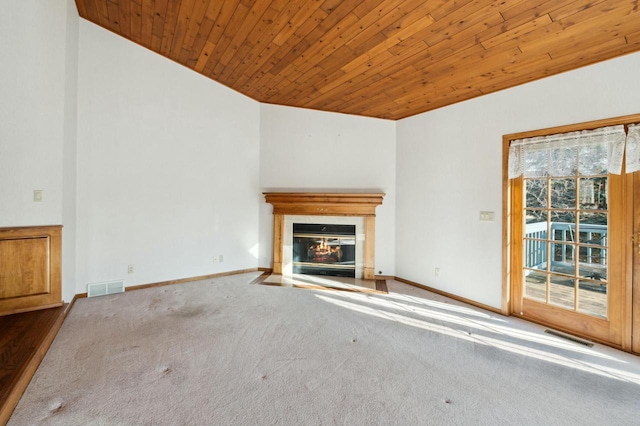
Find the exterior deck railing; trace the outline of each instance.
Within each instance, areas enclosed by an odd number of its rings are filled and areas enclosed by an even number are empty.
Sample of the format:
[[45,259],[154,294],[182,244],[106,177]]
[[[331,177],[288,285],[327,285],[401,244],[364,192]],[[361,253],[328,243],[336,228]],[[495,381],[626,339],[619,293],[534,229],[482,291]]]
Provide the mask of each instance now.
[[[599,268],[606,267],[607,225],[580,224],[580,239],[576,234],[575,223],[552,222],[548,231],[546,222],[526,224],[525,233],[526,240],[525,251],[525,268],[546,269],[547,257],[547,242],[549,242],[550,258],[551,265],[572,263],[576,260],[575,244],[579,242],[585,251],[580,257],[580,264]],[[552,233],[549,239],[547,232]]]

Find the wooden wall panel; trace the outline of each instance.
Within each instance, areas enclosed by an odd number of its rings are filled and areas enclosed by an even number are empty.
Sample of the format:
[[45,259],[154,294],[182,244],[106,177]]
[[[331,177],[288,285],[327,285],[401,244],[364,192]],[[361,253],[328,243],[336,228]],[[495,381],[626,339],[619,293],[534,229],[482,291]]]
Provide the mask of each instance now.
[[50,290],[48,267],[49,238],[45,237],[39,238],[28,238],[0,240],[0,299],[6,299],[24,296],[29,296],[46,293]]
[[21,312],[58,306],[62,306],[61,287],[61,226],[40,226],[34,227],[0,228],[0,315],[4,315]]

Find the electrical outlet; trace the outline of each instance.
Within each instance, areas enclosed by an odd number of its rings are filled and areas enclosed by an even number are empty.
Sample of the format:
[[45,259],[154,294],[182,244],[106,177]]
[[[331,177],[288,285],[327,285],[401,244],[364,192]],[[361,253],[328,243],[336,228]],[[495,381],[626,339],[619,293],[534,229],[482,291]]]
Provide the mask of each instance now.
[[134,273],[134,266],[133,264],[129,264],[128,267],[128,273],[130,274]]
[[224,255],[219,255],[218,258],[219,258],[219,262],[224,262]]
[[440,269],[441,268],[437,267],[434,269],[434,273],[435,277],[439,277],[440,273]]

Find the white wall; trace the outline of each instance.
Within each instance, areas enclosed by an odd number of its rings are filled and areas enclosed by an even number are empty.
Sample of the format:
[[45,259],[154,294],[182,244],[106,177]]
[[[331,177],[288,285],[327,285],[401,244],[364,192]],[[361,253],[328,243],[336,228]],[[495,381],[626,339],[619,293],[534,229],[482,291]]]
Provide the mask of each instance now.
[[[633,54],[405,119],[397,123],[397,156],[396,275],[498,308],[501,301],[501,216],[502,136],[506,134],[636,113],[640,112],[640,78],[640,54]],[[496,211],[496,222],[479,222],[479,211]],[[440,276],[436,278],[433,270],[440,267]]]
[[[79,64],[77,213],[78,259],[77,292],[85,292],[87,283],[125,278],[127,286],[254,267],[258,266],[257,256],[251,253],[258,242],[258,215],[261,198],[259,192],[259,137],[260,109],[258,103],[90,23],[81,20]],[[213,255],[224,255],[224,263],[213,264]],[[134,274],[127,274],[128,264],[136,265]]]
[[[393,275],[395,270],[394,254],[395,238],[395,171],[396,165],[395,122],[391,121],[303,109],[263,104],[261,110],[260,186],[263,191],[286,189],[298,190],[355,191],[369,190],[386,193],[382,205],[376,208],[376,250],[375,269],[385,275]],[[263,201],[261,206],[260,247],[260,266],[270,267],[272,263],[272,238],[273,228],[272,207]]]
[[[3,2],[0,18],[0,139],[0,227],[62,224],[62,182],[63,130],[65,107],[65,87],[67,2],[27,0]],[[33,202],[33,192],[36,188],[44,191],[44,202],[38,203]]]
[[77,146],[77,90],[78,70],[79,18],[76,5],[74,0],[67,0],[67,17],[65,78],[64,82],[65,92],[63,138],[63,172],[62,217],[63,223],[62,256],[62,265],[63,299],[68,302],[72,300],[76,287],[76,222]]
[[[75,143],[76,109],[77,28],[79,20],[74,0],[48,1],[25,0],[5,3],[0,18],[0,108],[0,227],[47,225],[63,225],[62,291],[64,300],[69,301],[75,292],[73,278],[75,274],[74,229],[75,224],[73,199],[75,195],[74,179],[75,159],[72,151]],[[33,191],[37,189],[44,191],[43,202],[33,202]]]

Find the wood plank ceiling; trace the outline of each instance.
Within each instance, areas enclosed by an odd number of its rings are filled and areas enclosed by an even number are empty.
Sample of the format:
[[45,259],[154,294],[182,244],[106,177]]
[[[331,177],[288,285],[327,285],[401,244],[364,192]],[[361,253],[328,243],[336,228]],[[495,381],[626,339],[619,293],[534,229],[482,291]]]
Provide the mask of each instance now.
[[640,0],[238,0],[75,0],[80,16],[261,102],[390,119],[399,119],[593,63],[640,50]]

